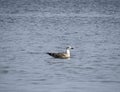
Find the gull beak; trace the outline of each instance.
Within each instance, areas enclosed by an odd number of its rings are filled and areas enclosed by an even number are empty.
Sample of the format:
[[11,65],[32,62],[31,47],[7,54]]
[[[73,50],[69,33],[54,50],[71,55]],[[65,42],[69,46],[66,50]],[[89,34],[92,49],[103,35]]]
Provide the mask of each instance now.
[[73,49],[75,48],[70,48]]

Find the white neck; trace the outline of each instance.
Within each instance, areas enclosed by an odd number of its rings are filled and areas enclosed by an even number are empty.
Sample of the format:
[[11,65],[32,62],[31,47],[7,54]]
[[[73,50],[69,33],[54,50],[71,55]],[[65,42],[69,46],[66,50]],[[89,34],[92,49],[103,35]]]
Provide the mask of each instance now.
[[66,52],[68,55],[69,57],[70,55],[70,50],[68,49],[67,48]]

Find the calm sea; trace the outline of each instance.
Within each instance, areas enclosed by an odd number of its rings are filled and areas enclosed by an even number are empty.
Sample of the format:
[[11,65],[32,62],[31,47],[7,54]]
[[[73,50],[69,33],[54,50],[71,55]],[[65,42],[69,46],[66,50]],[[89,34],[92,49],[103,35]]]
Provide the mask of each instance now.
[[[120,0],[0,0],[0,92],[120,92]],[[55,59],[46,54],[46,52],[61,52],[65,51],[66,46],[70,46],[74,48],[71,52],[71,59]]]

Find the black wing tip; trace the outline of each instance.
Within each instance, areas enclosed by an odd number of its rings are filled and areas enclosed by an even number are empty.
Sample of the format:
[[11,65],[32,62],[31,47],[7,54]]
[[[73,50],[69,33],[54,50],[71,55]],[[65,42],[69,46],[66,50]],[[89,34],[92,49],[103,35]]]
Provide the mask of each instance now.
[[46,54],[51,55],[52,53],[47,52]]

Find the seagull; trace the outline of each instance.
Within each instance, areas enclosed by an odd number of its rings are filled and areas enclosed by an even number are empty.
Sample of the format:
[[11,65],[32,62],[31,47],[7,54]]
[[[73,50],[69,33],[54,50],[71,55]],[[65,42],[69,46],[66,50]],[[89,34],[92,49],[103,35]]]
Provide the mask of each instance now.
[[52,53],[48,52],[47,54],[55,58],[59,58],[64,59],[70,58],[70,49],[74,49],[70,46],[69,45],[66,49],[66,52],[60,53]]

